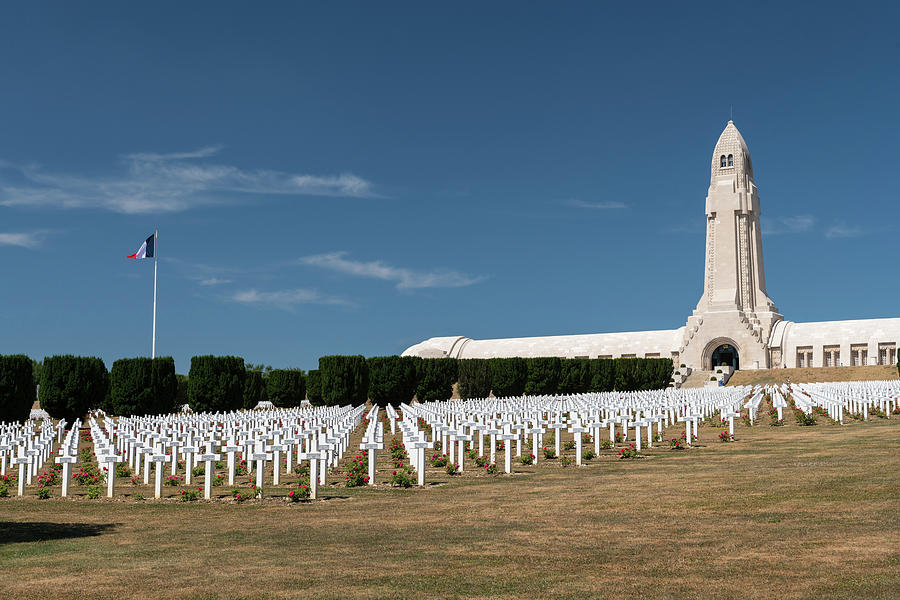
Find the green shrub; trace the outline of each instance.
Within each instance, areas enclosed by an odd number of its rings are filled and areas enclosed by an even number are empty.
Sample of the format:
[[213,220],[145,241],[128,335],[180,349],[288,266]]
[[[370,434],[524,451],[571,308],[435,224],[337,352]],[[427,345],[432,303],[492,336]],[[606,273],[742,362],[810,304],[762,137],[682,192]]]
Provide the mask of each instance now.
[[412,486],[416,479],[415,480],[416,475],[412,467],[404,465],[393,471],[390,481],[390,486],[395,487],[408,488]]
[[795,418],[798,425],[805,426],[813,426],[817,424],[816,417],[812,414],[808,414],[800,410],[795,410]]
[[183,502],[189,502],[198,500],[199,496],[199,490],[182,490],[180,494],[180,500]]
[[351,356],[327,356],[319,358],[319,369],[321,380],[321,391],[324,404],[334,406],[350,404],[363,404],[367,401],[368,389],[368,370],[364,357],[359,355]]
[[239,410],[243,405],[243,393],[246,374],[243,358],[230,356],[206,356],[192,356],[188,384],[188,393],[190,408],[196,412],[209,412]]
[[45,358],[42,366],[40,390],[40,404],[53,418],[66,420],[71,423],[77,418],[84,416],[87,411],[94,408],[99,408],[105,404],[109,386],[109,375],[101,358],[65,355]]
[[442,358],[438,359],[415,359],[417,377],[416,396],[420,402],[429,401],[447,400],[451,397],[453,392],[452,388],[458,377],[458,360],[453,358]]
[[359,487],[367,484],[369,480],[368,471],[368,458],[364,455],[357,455],[346,465],[345,484],[346,487]]
[[458,361],[458,392],[461,398],[484,398],[490,395],[492,382],[491,365],[489,360],[483,359],[464,359]]
[[176,391],[175,408],[179,409],[184,405],[189,404],[188,391],[188,378],[186,375],[176,374]]
[[250,410],[257,406],[259,403],[268,399],[267,392],[266,381],[262,372],[257,370],[247,370],[246,375],[243,392],[243,408]]
[[373,357],[366,359],[369,375],[369,382],[368,395],[373,403],[383,407],[389,404],[410,403],[415,393],[417,381],[416,372],[416,359],[412,357],[395,356]]
[[670,359],[662,358],[620,358],[614,360],[615,382],[615,390],[620,391],[638,391],[658,389],[665,389],[672,377],[674,366]]
[[33,361],[25,355],[0,355],[0,422],[19,422],[27,420],[36,397],[33,376]]
[[592,359],[590,362],[591,379],[589,392],[612,392],[615,388],[615,363],[613,359]]
[[554,394],[558,392],[559,381],[561,366],[561,359],[557,357],[539,357],[526,359],[527,369],[527,381],[524,390],[527,395],[537,395]]
[[317,369],[307,371],[306,382],[307,398],[313,405],[319,405],[323,403],[321,379],[321,372]]
[[112,414],[124,416],[133,415],[142,416],[152,414],[165,414],[173,412],[176,404],[177,388],[177,380],[175,375],[174,360],[170,356],[153,359],[142,357],[140,358],[120,359],[114,362],[110,375],[110,394],[107,409]]
[[269,373],[266,384],[268,398],[275,406],[285,408],[298,407],[306,396],[305,380],[303,372],[298,369],[285,370],[275,369]]
[[515,396],[520,396],[525,392],[528,378],[528,368],[526,359],[514,357],[512,358],[495,358],[489,360],[491,376],[491,385],[494,395],[498,397]]
[[614,359],[615,381],[615,390],[620,391],[635,391],[640,389],[640,363],[641,359],[635,358],[620,358]]
[[173,357],[157,357],[151,360],[151,387],[153,391],[153,401],[152,414],[168,414],[176,411],[177,403],[178,380],[175,371],[175,365]]
[[95,499],[99,498],[101,494],[101,490],[100,486],[95,486],[88,487],[87,492],[87,498],[91,499]]
[[149,414],[153,403],[151,384],[151,358],[140,358],[120,359],[115,361],[110,372],[110,402],[108,410],[111,414],[125,416],[133,415],[142,416]]
[[586,393],[591,389],[592,379],[591,360],[582,358],[576,358],[574,359],[562,359],[560,365],[560,371],[558,389],[558,393],[567,394]]

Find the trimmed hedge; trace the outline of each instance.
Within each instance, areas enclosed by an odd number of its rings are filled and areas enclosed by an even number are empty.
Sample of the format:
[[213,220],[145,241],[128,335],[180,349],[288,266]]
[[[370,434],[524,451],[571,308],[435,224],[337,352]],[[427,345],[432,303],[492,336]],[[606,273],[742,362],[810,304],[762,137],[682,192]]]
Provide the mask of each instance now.
[[109,375],[110,387],[109,400],[106,404],[106,410],[112,414],[123,416],[134,415],[167,414],[173,412],[176,404],[177,386],[173,357],[162,357],[154,359],[139,357],[141,358],[120,359],[115,361]]
[[526,388],[528,377],[528,368],[526,359],[515,357],[511,358],[501,358],[489,359],[491,378],[491,387],[496,397],[521,396]]
[[285,408],[298,407],[306,396],[306,387],[304,375],[302,370],[292,369],[287,370],[275,369],[270,372],[267,378],[266,387],[268,399],[277,407]]
[[615,390],[620,391],[634,391],[666,388],[674,370],[673,362],[669,359],[653,358],[621,358],[615,360]]
[[14,422],[27,420],[36,397],[33,375],[33,361],[25,355],[0,355],[0,422]]
[[590,366],[591,381],[589,389],[590,392],[612,392],[615,388],[615,361],[612,359],[590,359]]
[[176,393],[175,406],[177,410],[180,410],[183,405],[189,404],[188,391],[188,378],[186,375],[176,374]]
[[101,359],[96,357],[78,357],[70,355],[58,355],[45,358],[42,366],[40,390],[39,394],[41,407],[55,419],[65,419],[70,423],[86,414],[88,410],[104,406],[109,387],[109,376],[105,365]]
[[321,380],[321,392],[324,405],[336,406],[350,404],[356,405],[365,403],[367,399],[369,382],[367,365],[364,357],[360,355],[348,356],[327,356],[319,358],[319,369]]
[[567,394],[585,393],[590,391],[592,381],[591,360],[584,358],[577,358],[573,359],[561,359],[558,387],[558,393]]
[[320,405],[323,401],[322,394],[321,375],[319,369],[307,371],[306,382],[307,398],[313,405]]
[[536,395],[555,394],[558,390],[561,366],[561,359],[557,357],[540,357],[526,359],[527,369],[527,380],[524,391],[528,395]]
[[492,381],[490,361],[485,359],[462,359],[458,361],[458,392],[461,398],[484,398],[488,396],[492,389]]
[[416,397],[420,402],[433,401],[441,401],[450,399],[453,393],[453,385],[458,379],[458,360],[453,358],[441,358],[437,359],[419,359],[415,360],[417,378]]
[[174,357],[158,357],[151,360],[152,378],[151,382],[154,399],[153,410],[154,414],[166,414],[174,412],[176,408],[178,383],[175,368]]
[[243,395],[246,373],[243,358],[231,356],[205,356],[192,356],[188,382],[188,395],[190,408],[196,412],[209,412],[239,410],[243,405]]
[[371,357],[366,360],[369,373],[369,382],[368,395],[373,403],[383,407],[389,404],[409,403],[415,394],[417,382],[416,371],[416,359],[412,357],[395,356]]
[[243,391],[243,408],[250,410],[257,406],[260,402],[268,400],[266,382],[262,372],[257,370],[247,370]]

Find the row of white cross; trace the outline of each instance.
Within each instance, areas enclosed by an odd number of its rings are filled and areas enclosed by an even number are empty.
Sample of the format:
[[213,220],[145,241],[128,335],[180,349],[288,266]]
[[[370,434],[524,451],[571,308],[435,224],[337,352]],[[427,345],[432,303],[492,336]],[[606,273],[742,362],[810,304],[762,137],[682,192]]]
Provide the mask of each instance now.
[[[816,406],[826,411],[830,418],[843,424],[845,412],[862,415],[863,420],[868,420],[870,410],[877,409],[889,416],[893,410],[900,406],[900,381],[890,380],[888,381],[858,382],[813,383],[791,384],[788,389],[798,408],[809,414]],[[782,386],[783,391],[789,386]]]
[[[178,474],[180,456],[184,458],[184,482],[190,486],[193,467],[204,464],[204,498],[210,498],[215,463],[227,455],[228,484],[234,485],[238,453],[245,459],[248,473],[256,473],[256,494],[261,497],[267,465],[272,464],[274,485],[280,484],[281,471],[308,460],[310,471],[310,494],[315,499],[319,485],[326,484],[328,469],[337,465],[349,445],[349,436],[361,419],[365,407],[316,407],[216,414],[182,414],[157,417],[139,417],[113,418],[101,414],[100,420],[92,416],[89,421],[94,454],[99,464],[106,467],[107,496],[114,495],[116,463],[127,462],[138,478],[143,473],[143,482],[149,484],[151,469],[154,473],[154,494],[158,499],[162,494],[164,464],[168,464],[171,476]],[[67,495],[71,464],[77,462],[78,430],[73,426],[60,445],[57,462],[63,464],[64,474],[63,495]]]
[[823,409],[830,419],[844,425],[844,416],[847,412],[861,415],[863,420],[869,420],[869,410],[874,409],[882,411],[887,416],[900,405],[900,381],[896,380],[887,381],[859,382],[802,383],[756,386],[743,406],[749,410],[751,423],[755,422],[762,400],[768,395],[777,414],[777,420],[783,420],[784,411],[789,405],[787,400],[788,396],[793,400],[796,408],[806,414],[812,414],[815,408]]
[[18,494],[23,496],[25,485],[30,485],[46,461],[50,458],[54,444],[62,437],[62,433],[65,427],[65,420],[54,426],[49,419],[29,420],[24,423],[0,423],[0,476],[5,476],[7,472],[7,465],[18,465]]
[[[609,440],[615,445],[617,432],[633,442],[638,452],[674,423],[684,423],[686,443],[690,445],[697,436],[699,422],[716,414],[734,436],[734,420],[745,407],[754,423],[764,396],[769,395],[780,420],[791,397],[798,409],[810,414],[817,406],[841,424],[846,411],[866,418],[875,408],[887,414],[900,406],[900,381],[880,381],[781,385],[604,393],[459,400],[402,405],[400,414],[392,405],[384,408],[393,435],[399,429],[419,486],[425,484],[425,451],[437,445],[464,471],[466,443],[496,464],[498,442],[504,442],[504,471],[511,472],[513,441],[517,457],[529,442],[535,463],[539,462],[545,435],[554,433],[556,455],[561,455],[561,432],[566,431],[574,436],[576,462],[581,465],[584,433],[592,434],[595,453],[600,453],[601,433],[608,430]],[[192,468],[204,464],[204,497],[210,498],[215,464],[226,454],[228,485],[234,485],[238,454],[244,458],[248,473],[256,475],[257,492],[261,496],[267,464],[273,463],[273,483],[280,484],[281,471],[308,461],[310,472],[310,496],[316,498],[318,487],[326,483],[328,469],[337,465],[349,445],[350,433],[364,418],[368,421],[360,448],[368,454],[369,484],[375,485],[376,452],[384,448],[384,424],[379,420],[380,408],[346,407],[313,407],[244,412],[113,418],[98,412],[89,419],[94,454],[106,473],[108,496],[114,495],[116,464],[125,461],[147,485],[154,470],[155,496],[160,498],[165,464],[176,477],[183,456],[185,484],[191,484]],[[6,475],[8,465],[18,465],[20,496],[50,456],[55,442],[59,443],[57,462],[63,466],[62,495],[67,496],[72,464],[77,463],[79,420],[67,432],[65,420],[55,425],[47,419],[13,424],[0,423],[0,475]]]
[[[734,419],[739,416],[740,404],[751,388],[728,388],[724,390],[694,391],[668,390],[658,394],[643,392],[628,394],[585,394],[566,396],[544,396],[458,400],[410,405],[402,404],[402,419],[399,424],[412,468],[417,472],[419,486],[424,485],[425,467],[425,450],[439,444],[461,472],[465,470],[465,449],[467,443],[476,448],[479,456],[486,456],[485,440],[487,435],[489,462],[496,463],[498,442],[504,442],[504,471],[510,474],[512,466],[512,442],[516,445],[515,456],[522,456],[523,443],[530,441],[535,464],[539,461],[544,434],[554,432],[556,454],[561,455],[561,431],[567,431],[574,436],[576,465],[582,463],[583,433],[592,433],[596,453],[600,452],[601,432],[608,429],[610,442],[614,443],[618,429],[627,441],[631,430],[636,448],[640,452],[646,439],[647,447],[652,447],[654,437],[661,435],[663,430],[676,422],[684,423],[688,445],[697,435],[699,421],[718,412],[723,421],[728,420],[730,434],[734,435]],[[386,410],[392,421],[397,412],[389,405]],[[419,418],[428,427],[420,430]]]

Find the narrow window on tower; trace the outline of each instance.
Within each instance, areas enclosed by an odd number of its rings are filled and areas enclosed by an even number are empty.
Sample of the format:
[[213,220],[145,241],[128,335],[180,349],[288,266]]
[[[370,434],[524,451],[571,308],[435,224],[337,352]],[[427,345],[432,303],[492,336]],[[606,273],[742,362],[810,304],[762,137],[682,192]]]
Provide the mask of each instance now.
[[727,158],[727,164],[729,167],[733,166],[733,155],[731,154],[729,154]]
[[720,159],[720,167],[726,167],[726,156],[724,155],[722,155]]

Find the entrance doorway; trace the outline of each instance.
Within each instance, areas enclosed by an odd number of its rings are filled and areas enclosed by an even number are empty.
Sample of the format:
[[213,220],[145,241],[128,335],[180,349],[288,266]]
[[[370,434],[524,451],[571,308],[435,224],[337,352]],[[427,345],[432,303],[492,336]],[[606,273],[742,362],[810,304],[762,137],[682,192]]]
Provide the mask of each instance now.
[[713,351],[711,361],[711,365],[713,369],[720,366],[730,366],[735,370],[739,370],[739,357],[737,349],[733,345],[727,344],[722,344]]

